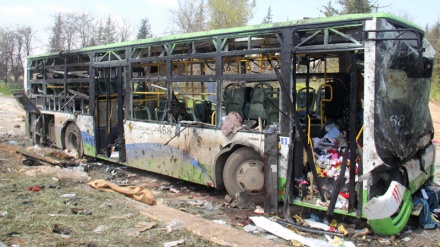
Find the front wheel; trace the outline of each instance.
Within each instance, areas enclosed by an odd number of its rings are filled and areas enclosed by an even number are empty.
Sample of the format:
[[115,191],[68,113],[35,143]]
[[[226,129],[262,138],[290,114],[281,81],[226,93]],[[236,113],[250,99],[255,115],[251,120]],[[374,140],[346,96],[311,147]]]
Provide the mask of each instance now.
[[237,192],[246,191],[252,198],[256,198],[264,194],[264,165],[263,158],[254,150],[248,147],[244,147],[237,150],[227,159],[223,173],[223,178],[225,187],[229,195],[234,199]]
[[83,157],[83,150],[82,139],[80,131],[76,124],[72,123],[71,123],[67,126],[64,137],[65,145],[66,149],[67,149],[73,152],[77,152],[79,157]]

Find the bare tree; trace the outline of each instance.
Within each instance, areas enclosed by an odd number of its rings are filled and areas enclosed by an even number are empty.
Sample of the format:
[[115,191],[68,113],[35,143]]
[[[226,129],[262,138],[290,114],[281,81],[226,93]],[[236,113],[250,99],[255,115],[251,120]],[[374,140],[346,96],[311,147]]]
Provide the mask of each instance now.
[[118,33],[120,43],[121,42],[128,41],[131,39],[133,32],[132,24],[126,19],[122,19],[118,24],[117,22],[117,26],[119,30]]
[[74,16],[74,25],[77,32],[79,36],[80,42],[79,48],[80,47],[86,47],[91,46],[91,41],[96,30],[95,26],[95,22],[96,18],[89,12],[81,11],[83,12],[76,13]]
[[65,49],[67,50],[71,50],[77,48],[79,48],[79,46],[76,42],[77,36],[76,17],[74,13],[65,13],[64,15],[63,26],[63,30],[65,41]]
[[203,31],[207,29],[207,22],[206,17],[207,7],[204,0],[178,0],[178,5],[177,9],[170,10],[172,17],[172,21],[177,27],[176,33],[187,33],[192,32]]
[[0,28],[0,54],[3,58],[0,62],[0,66],[1,70],[0,75],[4,80],[6,84],[10,78],[13,78],[13,81],[17,82],[23,78],[24,70],[23,66],[25,59],[30,53],[32,48],[31,47],[32,38],[34,34],[30,26],[18,26],[14,28]]
[[9,77],[9,73],[14,66],[13,61],[14,63],[13,55],[14,57],[14,51],[15,47],[14,36],[10,29],[4,28],[3,27],[0,31],[0,54],[2,58],[1,61],[0,59],[2,65],[0,66],[5,70],[2,74],[3,80],[7,83],[8,83]]

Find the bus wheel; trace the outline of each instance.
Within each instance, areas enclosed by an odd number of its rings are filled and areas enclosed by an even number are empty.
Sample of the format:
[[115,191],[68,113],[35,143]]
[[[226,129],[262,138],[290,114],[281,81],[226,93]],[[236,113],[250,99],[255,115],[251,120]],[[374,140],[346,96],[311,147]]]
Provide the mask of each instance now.
[[229,195],[233,198],[235,198],[237,192],[246,191],[254,199],[264,194],[264,163],[262,157],[253,149],[246,147],[237,150],[227,159],[223,173],[223,178],[225,187]]
[[71,151],[77,152],[79,157],[82,157],[83,155],[82,139],[80,131],[76,124],[72,123],[71,123],[67,126],[64,137],[65,145],[66,149],[70,150]]

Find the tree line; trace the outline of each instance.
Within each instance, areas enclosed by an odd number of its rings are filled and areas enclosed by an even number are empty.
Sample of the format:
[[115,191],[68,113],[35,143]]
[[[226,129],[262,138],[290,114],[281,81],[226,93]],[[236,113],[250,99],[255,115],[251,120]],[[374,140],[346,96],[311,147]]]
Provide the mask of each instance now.
[[[46,52],[56,52],[94,46],[154,37],[148,17],[143,17],[137,27],[127,20],[115,18],[110,15],[103,19],[88,11],[80,11],[60,13],[53,16],[53,22],[49,29],[49,39],[46,44]],[[173,26],[171,32],[173,34],[212,30],[246,25],[253,18],[256,5],[256,0],[179,0],[176,8],[169,10]],[[27,26],[5,27],[0,27],[0,54],[3,58],[0,62],[0,80],[17,82],[23,80],[25,58],[32,54],[32,46],[34,42],[35,30],[28,24]],[[367,13],[376,12],[385,6],[380,6],[376,0],[329,0],[327,4],[322,6],[319,10],[326,17],[345,14],[358,13]],[[434,47],[436,51],[440,51],[440,21],[433,25],[425,27],[426,36]],[[433,82],[437,87],[440,94],[440,56],[437,56],[434,68]],[[265,16],[261,22],[263,24],[271,23],[273,15],[270,6]]]

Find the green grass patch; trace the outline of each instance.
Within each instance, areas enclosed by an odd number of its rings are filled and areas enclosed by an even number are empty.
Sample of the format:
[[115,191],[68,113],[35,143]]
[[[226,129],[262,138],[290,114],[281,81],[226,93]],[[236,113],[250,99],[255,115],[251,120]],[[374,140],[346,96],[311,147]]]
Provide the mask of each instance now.
[[2,80],[0,80],[0,94],[5,95],[11,95],[13,90],[22,90],[23,88],[23,84],[21,83],[10,82],[6,83]]

